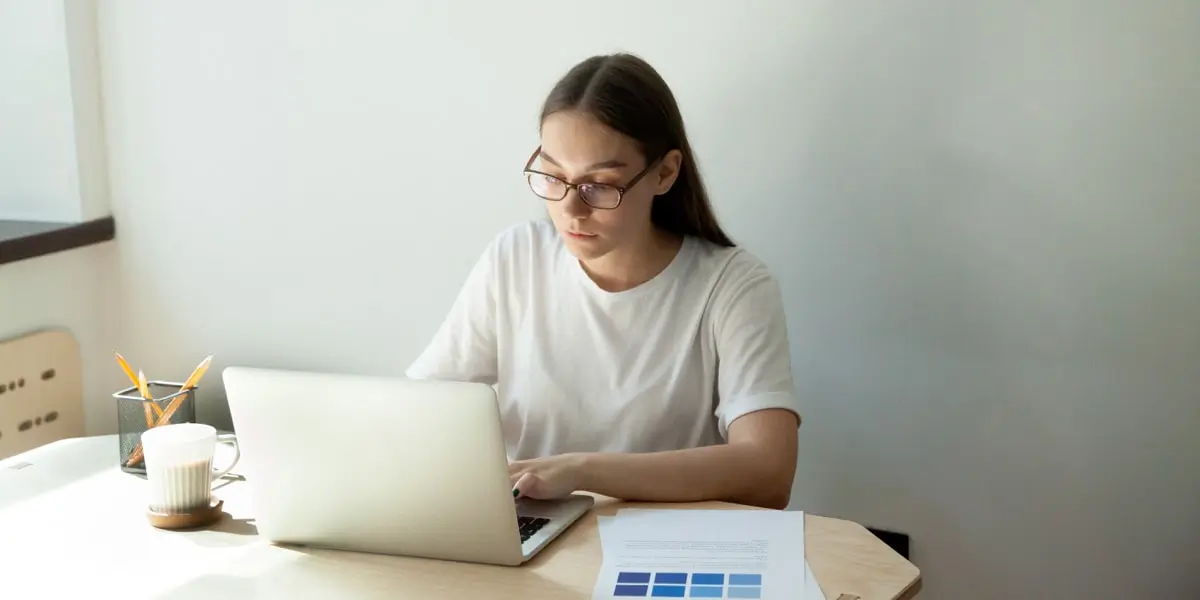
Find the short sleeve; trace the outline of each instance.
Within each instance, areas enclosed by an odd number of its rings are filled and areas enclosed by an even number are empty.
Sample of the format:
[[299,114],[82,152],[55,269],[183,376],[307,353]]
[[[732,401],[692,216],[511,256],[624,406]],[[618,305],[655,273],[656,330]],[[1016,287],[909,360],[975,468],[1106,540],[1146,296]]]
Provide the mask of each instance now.
[[745,414],[766,409],[779,408],[791,411],[800,418],[799,404],[793,381],[786,320],[779,286],[763,264],[755,262],[746,267],[743,273],[731,276],[714,297],[713,313],[717,360],[717,400],[716,414],[720,436],[728,440],[728,425]]
[[498,376],[496,327],[499,278],[497,242],[492,241],[472,269],[446,316],[430,342],[405,372],[407,378],[479,382],[495,385]]

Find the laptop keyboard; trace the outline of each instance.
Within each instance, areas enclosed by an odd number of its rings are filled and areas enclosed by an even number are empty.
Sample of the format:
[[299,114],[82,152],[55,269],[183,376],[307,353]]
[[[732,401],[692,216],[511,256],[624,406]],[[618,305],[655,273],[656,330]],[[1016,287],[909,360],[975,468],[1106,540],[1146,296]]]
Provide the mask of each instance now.
[[518,523],[521,542],[525,542],[534,534],[545,526],[550,520],[546,518],[538,517],[518,516]]

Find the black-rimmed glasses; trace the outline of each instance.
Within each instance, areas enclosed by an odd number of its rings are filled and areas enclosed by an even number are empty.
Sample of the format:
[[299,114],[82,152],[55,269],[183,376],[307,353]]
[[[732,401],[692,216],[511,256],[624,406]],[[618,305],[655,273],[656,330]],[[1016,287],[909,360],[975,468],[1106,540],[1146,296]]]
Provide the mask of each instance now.
[[559,177],[531,169],[531,165],[540,153],[540,145],[528,160],[523,172],[532,191],[538,196],[549,201],[562,201],[571,189],[575,189],[583,202],[595,209],[610,210],[617,208],[621,203],[624,193],[644,177],[658,161],[652,161],[646,167],[623,186],[616,186],[607,184],[587,182],[577,184],[569,182]]

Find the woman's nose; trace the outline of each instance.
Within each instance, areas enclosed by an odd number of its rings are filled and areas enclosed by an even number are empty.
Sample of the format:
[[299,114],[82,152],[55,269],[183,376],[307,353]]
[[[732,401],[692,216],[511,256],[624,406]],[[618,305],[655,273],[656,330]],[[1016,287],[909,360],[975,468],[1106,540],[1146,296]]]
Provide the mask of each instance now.
[[562,208],[564,215],[573,218],[580,218],[588,216],[591,211],[591,207],[584,202],[581,197],[577,188],[572,188],[562,200]]

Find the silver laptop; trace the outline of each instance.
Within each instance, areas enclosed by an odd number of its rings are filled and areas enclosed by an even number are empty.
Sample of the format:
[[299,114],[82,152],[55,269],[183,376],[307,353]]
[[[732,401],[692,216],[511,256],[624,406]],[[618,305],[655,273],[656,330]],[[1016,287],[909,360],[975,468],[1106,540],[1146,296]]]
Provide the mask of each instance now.
[[247,478],[258,534],[275,543],[502,565],[519,565],[537,554],[592,507],[592,497],[578,494],[554,501],[514,500],[495,390],[484,383],[417,381],[407,379],[228,366],[222,376],[241,456],[237,470]]

